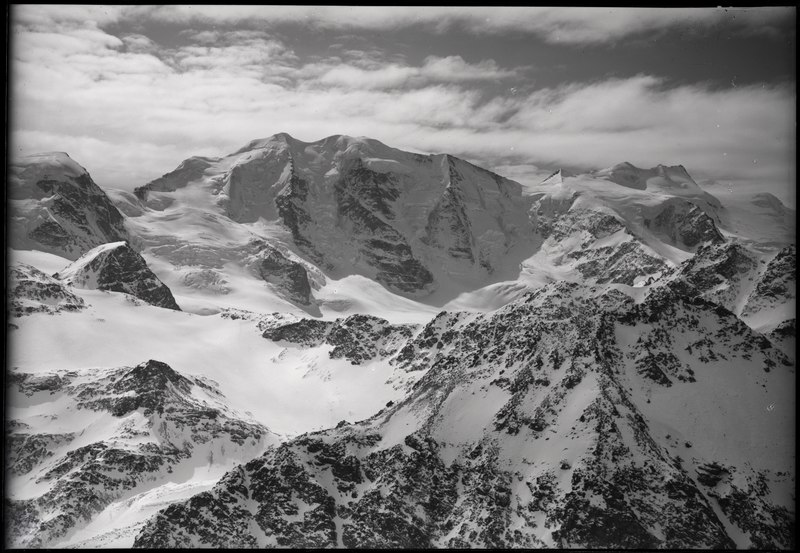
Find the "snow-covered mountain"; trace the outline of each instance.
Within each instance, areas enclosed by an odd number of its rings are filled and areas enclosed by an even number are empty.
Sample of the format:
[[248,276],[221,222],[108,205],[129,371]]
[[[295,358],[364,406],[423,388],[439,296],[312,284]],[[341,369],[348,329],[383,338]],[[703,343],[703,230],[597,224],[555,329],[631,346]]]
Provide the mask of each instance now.
[[107,243],[127,239],[128,235],[123,224],[123,217],[104,192],[94,182],[87,171],[70,158],[65,152],[51,152],[25,157],[10,164],[7,191],[10,215],[8,219],[9,247],[16,249],[32,249],[53,253],[72,260],[76,259],[93,247]]
[[[423,156],[394,149],[374,140],[335,136],[313,143],[304,143],[282,133],[267,139],[253,141],[238,151],[223,158],[190,158],[174,171],[136,190],[135,195],[149,210],[133,220],[152,229],[151,219],[171,221],[179,212],[182,218],[221,218],[241,224],[238,231],[259,234],[265,226],[280,224],[294,251],[334,278],[359,273],[387,287],[390,291],[420,297],[452,282],[472,288],[486,281],[506,276],[509,263],[514,267],[532,250],[532,231],[520,184],[448,155]],[[218,236],[192,236],[188,246],[174,225],[159,225],[172,240],[160,234],[151,238],[145,234],[145,244],[157,247],[158,254],[177,264],[204,263],[204,253],[240,247],[244,237],[228,232],[227,243]],[[218,226],[198,223],[209,230]]]
[[393,149],[372,139],[335,136],[307,144],[280,133],[220,158],[195,157],[132,193],[101,189],[66,154],[33,156],[13,166],[10,190],[9,356],[7,430],[7,544],[12,546],[157,547],[189,546],[755,548],[794,548],[795,212],[770,195],[743,196],[698,184],[681,165],[641,169],[625,163],[583,175],[558,171],[537,186],[524,186],[449,155],[421,155]]

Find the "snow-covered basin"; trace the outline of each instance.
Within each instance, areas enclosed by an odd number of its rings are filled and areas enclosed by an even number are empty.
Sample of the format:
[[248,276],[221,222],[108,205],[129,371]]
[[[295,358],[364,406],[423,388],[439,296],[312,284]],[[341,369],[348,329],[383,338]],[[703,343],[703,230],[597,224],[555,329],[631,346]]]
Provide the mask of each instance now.
[[[342,420],[356,421],[369,417],[390,402],[399,400],[405,392],[387,381],[394,370],[382,359],[355,366],[345,359],[329,359],[330,345],[310,349],[276,343],[261,337],[254,321],[175,311],[133,303],[123,294],[93,290],[75,290],[90,306],[81,312],[21,317],[13,321],[18,328],[11,330],[8,366],[27,372],[37,372],[98,367],[133,366],[149,359],[162,360],[181,373],[206,377],[216,382],[230,404],[251,415],[274,432],[288,436],[333,426]],[[37,252],[17,252],[14,260],[34,264],[50,273],[62,269],[65,259]]]

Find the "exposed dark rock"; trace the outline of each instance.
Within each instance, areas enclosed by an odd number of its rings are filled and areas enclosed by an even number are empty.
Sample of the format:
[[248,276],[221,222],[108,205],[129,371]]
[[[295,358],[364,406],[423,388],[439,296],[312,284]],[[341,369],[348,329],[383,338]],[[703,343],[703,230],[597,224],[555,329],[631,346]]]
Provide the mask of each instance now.
[[383,319],[366,315],[352,315],[332,321],[323,321],[308,319],[273,327],[264,331],[262,337],[275,341],[285,341],[313,347],[324,343],[334,346],[329,355],[331,359],[344,358],[357,365],[378,357],[387,357],[395,353],[399,348],[412,334],[415,327],[411,325],[394,325]]
[[747,302],[742,312],[743,315],[748,315],[784,304],[795,299],[796,295],[796,248],[793,244],[781,249],[768,263],[766,267],[759,277],[755,287],[747,299]]
[[672,201],[651,221],[645,221],[646,226],[665,237],[673,244],[691,250],[702,244],[718,244],[726,242],[713,219],[704,211],[697,206],[687,201],[678,202]]
[[[474,263],[476,259],[474,251],[473,236],[469,220],[464,210],[464,201],[458,187],[451,184],[447,187],[437,203],[428,215],[428,220],[425,230],[425,242],[434,247],[444,248],[450,256]],[[451,182],[458,174],[451,160],[449,167]]]
[[144,259],[125,242],[120,242],[97,247],[54,276],[67,284],[77,287],[127,293],[152,305],[176,310],[180,310],[171,292],[148,267]]
[[696,468],[698,482],[699,482],[705,486],[712,487],[716,486],[724,478],[730,475],[729,471],[722,466],[715,462],[707,463]]
[[306,268],[300,263],[289,259],[276,249],[266,245],[259,254],[260,262],[258,266],[259,275],[267,282],[275,286],[279,292],[285,295],[292,301],[304,305],[311,304],[313,298]]
[[414,255],[406,238],[388,222],[392,217],[387,204],[398,196],[397,186],[389,175],[376,173],[364,167],[360,160],[354,160],[334,186],[334,195],[337,206],[338,225],[347,228],[351,228],[356,238],[361,255],[377,271],[375,279],[393,289],[411,293],[427,289],[433,282],[433,275]]
[[[552,243],[564,242],[570,237],[577,237],[581,240],[567,255],[567,259],[574,260],[576,270],[589,282],[634,284],[637,278],[664,272],[668,267],[664,260],[647,253],[642,243],[634,237],[622,222],[614,216],[598,211],[586,209],[567,210],[570,204],[554,205],[552,201],[545,205],[541,199],[536,205],[538,210],[550,213],[549,217],[539,216],[537,224],[538,231]],[[612,245],[599,247],[590,247],[596,241],[610,236],[616,233],[623,233],[623,238]]]
[[305,203],[308,197],[308,183],[292,171],[286,191],[276,197],[275,202],[279,215],[284,223],[290,230],[295,244],[314,261],[327,266],[331,266],[331,260],[326,261],[322,254],[317,250],[311,240],[306,237],[309,227],[312,223],[312,219],[305,209]]
[[9,268],[8,298],[8,309],[10,317],[16,317],[41,312],[53,314],[63,312],[73,312],[82,310],[86,307],[85,302],[60,281],[49,276],[35,268],[26,264],[16,263]]

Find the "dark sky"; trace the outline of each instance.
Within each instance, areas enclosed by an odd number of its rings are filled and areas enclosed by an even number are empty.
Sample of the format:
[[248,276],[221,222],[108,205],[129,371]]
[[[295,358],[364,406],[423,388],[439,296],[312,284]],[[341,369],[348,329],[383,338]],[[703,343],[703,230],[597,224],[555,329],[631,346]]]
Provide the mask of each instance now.
[[[462,25],[454,24],[445,32],[437,31],[423,24],[406,27],[400,33],[360,29],[357,34],[336,29],[315,28],[312,32],[303,24],[290,22],[278,24],[244,21],[236,26],[240,29],[265,30],[288,45],[302,59],[336,53],[328,49],[331,44],[344,44],[351,47],[379,49],[403,58],[410,64],[419,64],[428,56],[460,56],[470,62],[478,62],[488,57],[505,66],[532,68],[537,87],[553,87],[565,81],[589,81],[611,77],[622,78],[642,73],[664,76],[676,84],[706,81],[718,87],[779,82],[795,83],[796,77],[796,33],[794,16],[778,19],[770,32],[759,33],[736,24],[736,13],[727,14],[715,25],[689,25],[642,32],[606,42],[585,44],[553,44],[530,32],[508,31],[500,34],[478,35]],[[132,32],[144,33],[164,47],[171,48],[188,45],[187,24],[154,21],[140,22],[123,20],[104,26],[105,30],[117,36]],[[195,30],[223,29],[227,26],[208,22],[194,22],[190,27]]]

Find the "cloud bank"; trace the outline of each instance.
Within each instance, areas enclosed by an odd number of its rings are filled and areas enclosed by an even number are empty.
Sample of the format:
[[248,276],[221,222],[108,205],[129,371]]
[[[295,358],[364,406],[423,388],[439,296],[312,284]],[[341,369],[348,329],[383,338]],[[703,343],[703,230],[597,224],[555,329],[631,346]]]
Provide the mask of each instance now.
[[688,24],[700,31],[727,21],[748,32],[773,33],[795,18],[795,8],[783,7],[755,8],[605,8],[505,7],[501,9],[493,7],[377,7],[205,5],[171,5],[167,6],[28,6],[18,11],[18,20],[23,23],[45,25],[52,22],[86,22],[107,23],[124,19],[186,23],[256,24],[267,27],[291,23],[317,28],[352,30],[377,30],[386,31],[417,26],[424,26],[435,31],[444,32],[456,26],[471,32],[490,34],[509,32],[534,33],[553,43],[595,43],[619,39],[631,35],[654,32]]
[[[529,27],[553,40],[590,42],[624,34],[626,25],[663,27],[688,16],[685,10],[629,10],[620,18],[598,18],[593,10],[494,10],[438,11],[397,9],[392,17],[382,11],[302,7],[107,7],[17,6],[13,14],[11,76],[11,154],[63,150],[89,169],[100,186],[133,188],[161,175],[191,155],[226,155],[251,140],[284,131],[309,142],[335,133],[373,137],[395,147],[421,152],[448,152],[489,167],[505,168],[507,176],[526,181],[561,165],[586,169],[605,167],[624,160],[646,168],[661,163],[685,165],[696,178],[761,183],[794,204],[796,93],[794,85],[767,85],[719,89],[703,83],[675,85],[661,77],[647,74],[585,82],[567,82],[546,89],[535,88],[536,68],[504,66],[495,59],[466,60],[459,55],[429,56],[416,64],[382,51],[340,46],[318,56],[302,58],[273,31],[225,27],[222,23],[269,16],[314,25],[378,28],[438,20],[440,25],[480,23],[481,32]],[[212,19],[220,23],[214,30],[186,28],[179,46],[164,47],[142,32],[108,33],[103,26],[127,18],[191,21]],[[785,16],[785,10],[747,10],[744,20],[770,22]],[[692,20],[710,26],[721,12],[707,9]]]

